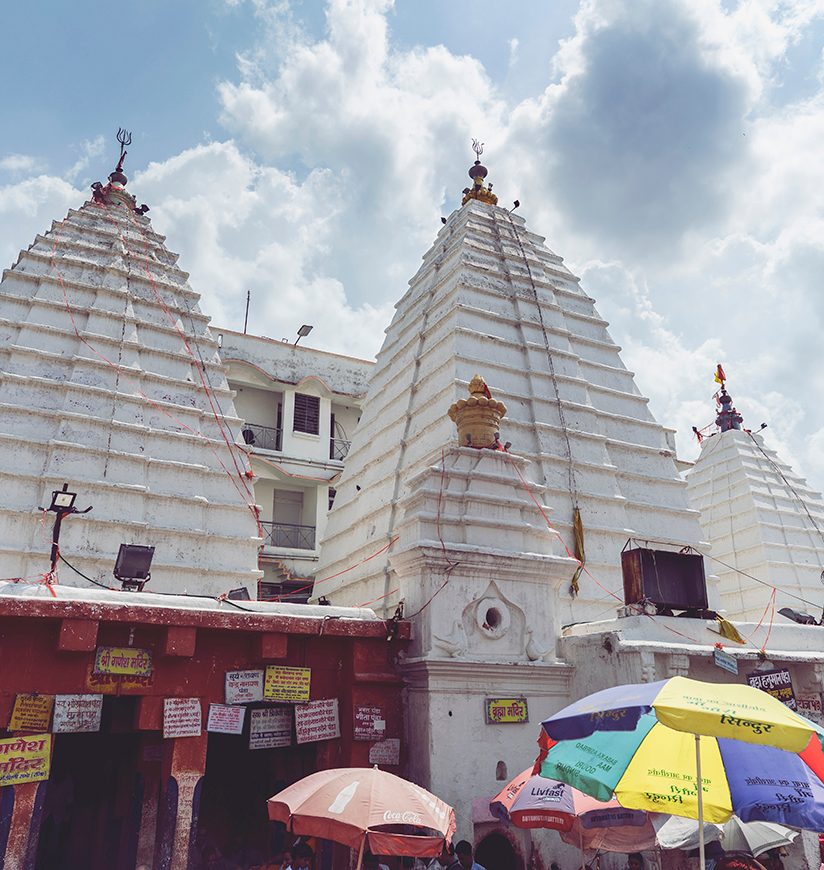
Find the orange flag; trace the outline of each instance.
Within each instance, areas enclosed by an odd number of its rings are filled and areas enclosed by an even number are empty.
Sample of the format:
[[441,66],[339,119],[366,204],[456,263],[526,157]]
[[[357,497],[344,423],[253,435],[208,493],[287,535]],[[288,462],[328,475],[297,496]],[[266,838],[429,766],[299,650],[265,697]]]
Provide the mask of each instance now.
[[719,362],[714,377],[714,381],[719,384],[723,385],[726,380],[726,376],[724,370]]

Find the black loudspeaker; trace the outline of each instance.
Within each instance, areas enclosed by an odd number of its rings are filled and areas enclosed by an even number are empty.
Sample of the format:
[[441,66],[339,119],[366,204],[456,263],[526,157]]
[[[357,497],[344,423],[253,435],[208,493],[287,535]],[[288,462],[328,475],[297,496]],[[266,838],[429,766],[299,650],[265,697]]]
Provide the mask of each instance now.
[[698,554],[636,548],[622,552],[622,567],[625,605],[635,604],[644,599],[652,601],[659,609],[682,610],[707,609],[708,603],[703,557]]

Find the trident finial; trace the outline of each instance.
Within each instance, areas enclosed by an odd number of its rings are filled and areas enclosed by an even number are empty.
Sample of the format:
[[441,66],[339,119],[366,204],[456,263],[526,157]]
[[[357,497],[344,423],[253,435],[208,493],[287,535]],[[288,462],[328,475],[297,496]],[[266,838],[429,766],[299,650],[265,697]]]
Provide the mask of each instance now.
[[126,147],[131,144],[132,140],[131,133],[122,128],[118,128],[117,136],[117,140],[120,144],[120,154],[118,163],[116,168],[116,172],[122,172],[124,160],[127,154]]
[[480,158],[483,153],[484,144],[477,139],[472,138],[472,149],[475,153],[478,160],[480,161]]

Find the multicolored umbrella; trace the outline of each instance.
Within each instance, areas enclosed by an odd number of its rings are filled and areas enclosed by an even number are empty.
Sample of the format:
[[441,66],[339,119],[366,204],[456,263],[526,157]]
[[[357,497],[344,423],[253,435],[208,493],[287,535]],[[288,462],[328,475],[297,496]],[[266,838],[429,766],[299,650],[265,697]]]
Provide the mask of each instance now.
[[[763,691],[740,684],[708,684],[679,676],[660,682],[609,688],[584,698],[546,720],[542,725],[551,742],[540,769],[543,776],[562,780],[599,799],[608,800],[614,795],[623,806],[724,823],[734,813],[744,820],[764,820],[815,830],[824,830],[824,731]],[[703,853],[703,828],[700,824],[700,845]]]
[[334,841],[359,850],[358,868],[361,867],[365,845],[375,854],[414,856],[437,856],[451,839],[456,827],[454,810],[438,798],[422,788],[390,773],[374,768],[327,769],[310,775],[283,790],[268,800],[269,819],[286,823],[288,830],[298,835],[313,836]]
[[599,801],[566,784],[534,774],[531,766],[515,778],[496,795],[489,804],[490,813],[498,818],[511,822],[515,827],[553,829],[558,831],[565,842],[583,849],[599,849],[605,851],[626,853],[654,848],[656,841],[655,831],[647,813],[622,807],[617,800]]

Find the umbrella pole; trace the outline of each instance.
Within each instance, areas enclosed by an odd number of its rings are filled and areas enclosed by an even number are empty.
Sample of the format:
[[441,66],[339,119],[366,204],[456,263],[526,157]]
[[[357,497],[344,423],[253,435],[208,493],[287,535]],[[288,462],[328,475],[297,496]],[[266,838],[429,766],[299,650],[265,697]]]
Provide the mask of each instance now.
[[360,845],[360,846],[357,864],[357,870],[361,870],[364,854],[366,840],[367,836],[365,831]]
[[699,834],[699,864],[700,870],[704,870],[705,866],[704,820],[703,807],[703,796],[701,767],[700,736],[695,733],[696,769],[697,795]]

